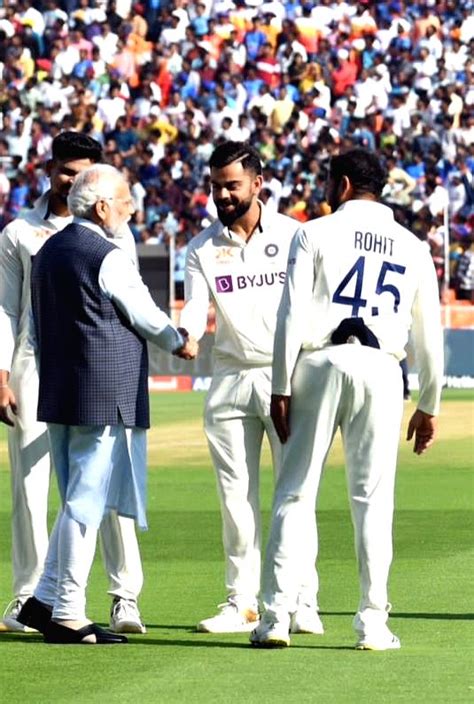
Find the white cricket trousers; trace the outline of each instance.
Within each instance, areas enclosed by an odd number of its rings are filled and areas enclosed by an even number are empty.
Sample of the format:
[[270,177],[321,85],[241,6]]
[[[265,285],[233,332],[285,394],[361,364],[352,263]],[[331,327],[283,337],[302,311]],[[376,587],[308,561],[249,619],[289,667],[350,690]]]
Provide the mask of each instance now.
[[298,581],[303,569],[303,558],[307,560],[307,547],[300,549],[312,535],[315,505],[323,466],[337,429],[341,429],[346,461],[346,474],[354,531],[360,586],[360,599],[357,616],[359,624],[377,625],[387,622],[387,585],[392,556],[392,528],[395,473],[403,406],[402,378],[398,362],[395,358],[379,350],[354,344],[347,344],[301,354],[293,374],[290,419],[290,437],[283,447],[282,465],[275,492],[270,536],[264,565],[263,586],[263,600],[266,609],[283,618],[295,610],[298,590]]
[[[274,476],[278,475],[281,462],[281,446],[270,417],[271,367],[264,367],[243,369],[236,371],[217,367],[214,373],[206,403],[204,421],[205,431],[216,475],[221,508],[225,562],[225,579],[227,594],[244,607],[257,606],[260,589],[261,565],[261,522],[259,480],[261,451],[264,433],[268,436],[272,457]],[[299,585],[299,603],[316,606],[318,584],[314,560],[305,562]],[[317,541],[314,511],[311,523],[310,540]]]
[[[17,400],[18,414],[15,418],[15,427],[9,429],[8,444],[11,473],[12,503],[12,551],[13,595],[23,601],[33,594],[42,571],[48,547],[48,534],[47,517],[51,464],[47,425],[36,420],[38,397],[38,376],[34,359],[30,356],[17,355],[9,382]],[[109,595],[136,600],[142,588],[143,574],[134,521],[111,512],[104,518],[100,530],[100,541],[105,568],[109,581]]]

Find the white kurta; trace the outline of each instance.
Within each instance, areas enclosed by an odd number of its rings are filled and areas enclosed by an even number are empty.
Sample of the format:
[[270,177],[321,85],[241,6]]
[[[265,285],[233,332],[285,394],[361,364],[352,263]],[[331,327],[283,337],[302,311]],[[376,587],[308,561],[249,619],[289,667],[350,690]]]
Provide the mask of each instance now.
[[[122,422],[112,426],[72,426],[57,424],[48,424],[52,454],[62,501],[62,508],[51,537],[43,573],[34,594],[40,601],[53,606],[53,618],[82,621],[85,617],[85,591],[95,549],[97,530],[107,509],[113,509],[120,515],[135,519],[141,528],[146,528],[146,431],[141,428],[125,428]],[[104,294],[117,306],[141,335],[169,352],[183,346],[184,340],[167,315],[155,305],[137,270],[126,254],[119,249],[113,249],[103,260],[99,273],[99,285]],[[100,227],[87,220],[75,219],[76,223],[86,227],[105,237]],[[29,333],[34,340],[32,327]]]
[[[117,426],[71,427],[50,423],[48,427],[51,440],[51,448],[62,498],[69,514],[80,523],[99,528],[105,509],[115,509],[119,515],[135,518],[141,528],[146,529],[146,434],[142,428],[125,428],[120,422]],[[115,303],[140,335],[167,351],[171,352],[183,345],[184,341],[167,315],[156,305],[136,268],[125,253],[117,248],[105,256],[99,271],[99,285],[104,294]],[[92,222],[76,218],[73,222],[88,228],[105,238],[103,230]],[[82,471],[76,472],[74,483],[70,482],[72,467],[80,467]]]

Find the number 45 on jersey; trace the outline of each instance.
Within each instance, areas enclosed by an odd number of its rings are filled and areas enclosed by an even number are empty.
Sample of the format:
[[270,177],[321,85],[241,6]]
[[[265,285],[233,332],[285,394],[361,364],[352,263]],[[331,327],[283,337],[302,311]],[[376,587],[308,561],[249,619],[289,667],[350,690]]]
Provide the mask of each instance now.
[[[351,317],[359,317],[359,309],[367,307],[367,299],[362,298],[362,293],[364,277],[365,261],[365,256],[360,256],[341,281],[337,287],[332,298],[332,302],[344,305],[352,306]],[[383,260],[380,270],[375,291],[376,296],[385,293],[390,293],[393,297],[393,310],[397,314],[400,302],[400,292],[396,285],[384,282],[389,271],[399,275],[404,275],[406,267]],[[355,286],[354,295],[344,295],[344,290],[348,287],[352,288],[351,281],[355,276]],[[378,315],[378,307],[372,307],[371,315]]]

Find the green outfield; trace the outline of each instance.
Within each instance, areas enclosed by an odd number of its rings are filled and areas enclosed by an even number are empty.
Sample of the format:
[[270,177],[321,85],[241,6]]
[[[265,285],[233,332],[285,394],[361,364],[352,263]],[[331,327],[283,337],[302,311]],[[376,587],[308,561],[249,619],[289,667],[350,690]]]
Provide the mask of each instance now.
[[[106,647],[44,645],[40,636],[0,633],[0,702],[62,703],[233,703],[360,702],[390,704],[394,702],[441,703],[474,702],[474,656],[473,461],[474,391],[445,392],[438,443],[423,457],[415,457],[404,440],[400,454],[395,527],[395,556],[390,585],[392,606],[391,627],[403,642],[400,652],[355,652],[350,618],[359,598],[340,444],[335,445],[324,477],[318,508],[320,536],[320,603],[326,632],[325,636],[294,636],[289,649],[265,651],[250,648],[247,635],[207,635],[194,632],[195,623],[211,614],[224,597],[220,521],[214,480],[201,427],[202,393],[153,395],[153,427],[149,439],[149,531],[140,536],[146,581],[139,604],[149,632],[144,636],[130,636],[130,645]],[[4,430],[0,430],[0,601],[4,606],[10,597],[10,498]],[[88,592],[89,616],[105,624],[110,603],[101,561],[96,559]],[[268,452],[265,448],[262,476],[262,499],[266,527],[268,523],[272,481]],[[52,517],[58,500],[52,491]],[[413,403],[407,403],[406,416],[414,409]]]

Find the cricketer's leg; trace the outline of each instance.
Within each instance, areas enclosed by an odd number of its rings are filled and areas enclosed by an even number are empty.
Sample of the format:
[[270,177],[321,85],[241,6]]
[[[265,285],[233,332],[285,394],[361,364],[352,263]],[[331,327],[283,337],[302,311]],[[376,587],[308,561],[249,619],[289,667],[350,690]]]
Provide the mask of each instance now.
[[247,371],[230,374],[214,375],[205,410],[205,430],[216,475],[221,507],[223,526],[223,540],[226,564],[225,576],[228,595],[235,598],[247,607],[256,607],[260,583],[260,545],[261,537],[259,491],[259,470],[261,447],[264,429],[256,408],[253,408],[252,385]]
[[314,538],[315,505],[322,469],[337,426],[339,400],[341,389],[341,379],[329,363],[324,350],[302,355],[298,362],[293,376],[290,424],[290,436],[282,451],[282,464],[275,491],[270,536],[265,558],[262,594],[265,608],[274,614],[275,620],[280,620],[297,609],[300,586],[304,582],[308,561],[314,565],[317,555],[317,542]]
[[38,397],[38,378],[34,358],[30,355],[22,355],[20,350],[13,367],[9,382],[16,398],[18,409],[14,427],[8,430],[8,447],[11,472],[12,506],[12,546],[13,592],[15,598],[25,601],[33,592],[41,573],[48,546],[48,535],[47,516],[51,466],[49,451],[49,443],[46,424],[36,421],[36,413]]
[[[318,611],[318,600],[319,582],[315,562],[318,550],[318,537],[315,511],[312,512],[313,525],[312,529],[308,529],[308,533],[305,537],[304,547],[307,552],[307,557],[301,550],[301,582],[298,593],[298,606],[301,610],[302,616],[306,611],[306,618],[314,619],[313,614]],[[275,485],[280,475],[283,449],[270,416],[271,384],[271,369],[263,368],[255,371],[257,373],[255,383],[257,389],[262,420],[268,439],[271,451]]]
[[403,409],[402,381],[398,363],[394,358],[377,350],[362,348],[354,359],[354,369],[341,424],[341,430],[345,449],[348,487],[355,538],[361,592],[360,601],[354,624],[359,635],[384,627],[388,617],[388,598],[387,589],[390,566],[392,561],[392,528],[394,501],[394,489],[397,455]]

